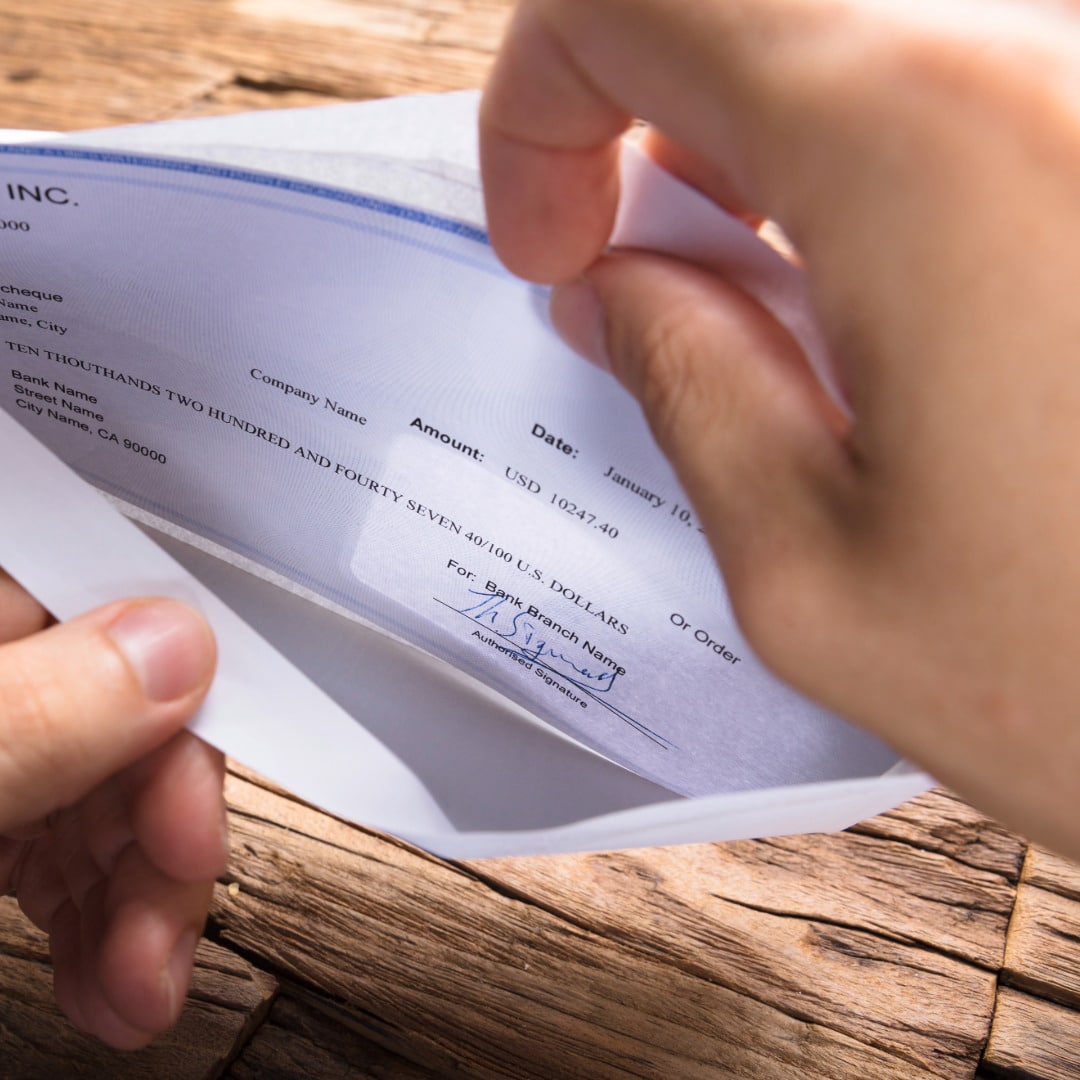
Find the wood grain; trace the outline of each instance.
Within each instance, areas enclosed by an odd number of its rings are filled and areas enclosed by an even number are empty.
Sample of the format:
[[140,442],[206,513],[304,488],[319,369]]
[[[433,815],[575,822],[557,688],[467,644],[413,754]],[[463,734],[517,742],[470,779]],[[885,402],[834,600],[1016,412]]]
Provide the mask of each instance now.
[[224,1080],[295,1080],[301,1076],[321,1080],[434,1080],[439,1074],[410,1062],[383,1049],[368,1039],[364,1027],[353,1013],[318,996],[288,986],[276,999],[265,1021],[224,1075]]
[[283,107],[478,86],[484,78],[510,9],[509,0],[330,0],[162,0],[140,5],[127,0],[101,0],[91,6],[58,0],[6,0],[0,7],[0,39],[6,44],[0,63],[0,125],[64,130],[252,108]]
[[1032,844],[1026,851],[1007,939],[991,1033],[983,1059],[983,1072],[989,1076],[1027,1076],[1053,1080],[1080,1075],[1080,1018],[1074,1010],[1080,1007],[1080,866]]
[[1023,882],[1028,885],[1042,888],[1068,899],[1080,901],[1080,867],[1074,862],[1036,845],[1028,847],[1023,866]]
[[1027,846],[1024,841],[972,807],[950,791],[938,788],[853,827],[851,832],[905,843],[917,848],[947,856],[955,862],[997,874],[1011,882],[1018,881]]
[[[438,1070],[461,1069],[469,1076],[972,1076],[988,1033],[996,976],[971,962],[859,929],[857,914],[846,925],[754,909],[709,893],[733,860],[708,861],[719,845],[615,855],[489,862],[456,868],[327,817],[239,777],[229,778],[236,842],[232,869],[241,885],[238,897],[220,890],[213,909],[222,941],[259,955],[266,964],[314,987],[332,986],[347,1005],[378,1021],[384,1046]],[[854,912],[861,884],[855,880],[848,893]]]
[[[215,893],[215,945],[201,945],[193,999],[178,1028],[140,1055],[115,1055],[74,1033],[53,1007],[45,944],[6,899],[0,906],[0,1076],[160,1076],[188,1080],[274,1076],[420,1078],[452,1075],[473,1077],[862,1078],[970,1077],[974,1074],[1054,1079],[1079,1075],[1080,869],[1008,833],[948,793],[936,791],[841,835],[558,858],[449,864],[315,812],[251,777],[229,780],[235,832],[231,876]],[[64,129],[477,86],[484,80],[512,0],[99,0],[6,0],[0,7],[0,125]]]
[[1026,856],[1008,937],[1001,977],[1009,985],[1075,1008],[1080,1007],[1080,867],[1061,857],[1033,845]]
[[1032,886],[1020,888],[1009,935],[1002,973],[1002,979],[1011,985],[1076,1008],[1080,1007],[1080,904],[1054,892]]
[[993,1025],[984,1061],[984,1075],[1045,1080],[1073,1080],[1080,1075],[1080,1024],[1074,1011],[1009,988],[1003,988],[999,996]]

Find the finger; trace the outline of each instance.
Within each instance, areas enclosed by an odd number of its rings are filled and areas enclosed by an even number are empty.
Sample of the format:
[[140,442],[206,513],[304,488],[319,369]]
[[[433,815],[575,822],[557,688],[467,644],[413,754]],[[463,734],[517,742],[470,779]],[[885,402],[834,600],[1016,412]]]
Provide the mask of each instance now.
[[69,814],[53,828],[54,859],[69,896],[77,908],[82,910],[87,894],[105,878],[87,846],[83,820],[79,814]]
[[[481,161],[492,245],[512,270],[532,279],[563,280],[583,269],[605,245],[618,196],[616,140],[634,115],[662,130],[667,139],[700,154],[725,180],[729,199],[770,212],[755,181],[782,164],[778,159],[789,159],[803,140],[765,138],[779,130],[790,136],[814,112],[814,87],[822,81],[816,63],[823,42],[841,38],[853,19],[855,5],[768,0],[754,4],[702,4],[693,0],[669,0],[663,7],[649,0],[534,0],[518,7],[484,94],[480,121]],[[782,161],[783,176],[791,175],[790,160]]]
[[68,902],[58,907],[46,928],[49,934],[50,957],[53,969],[54,994],[59,1007],[74,1025],[82,1031],[90,1033],[91,1029],[82,1009],[81,914],[72,903]]
[[[818,244],[837,244],[839,207],[850,231],[884,200],[922,202],[929,198],[962,208],[966,190],[956,190],[950,160],[971,153],[970,132],[1009,131],[1004,141],[1032,139],[1031,113],[1047,103],[1029,93],[1001,94],[1001,76],[1011,70],[1072,80],[1075,64],[1062,63],[1063,43],[1077,39],[1075,21],[1042,8],[1004,2],[949,6],[882,0],[759,0],[753,3],[702,3],[697,0],[528,0],[518,8],[486,89],[481,111],[479,147],[492,245],[511,270],[538,281],[567,280],[586,267],[604,246],[618,193],[614,141],[637,115],[714,169],[735,200],[778,222],[810,263]],[[870,229],[871,253],[890,250],[892,237]]]
[[224,872],[227,853],[227,825],[223,788],[225,772],[225,756],[189,732],[182,732],[167,744],[132,768],[130,782],[136,790],[131,802],[135,836],[143,850],[162,873],[183,882],[212,881]]
[[72,830],[73,838],[79,836],[101,876],[106,877],[111,874],[115,862],[124,848],[135,841],[128,795],[120,775],[102,784],[76,805],[60,812],[55,818],[58,827],[63,828],[69,818],[79,823],[79,830]]
[[109,915],[107,909],[109,886],[103,881],[87,895],[85,904],[80,912],[79,943],[79,1012],[87,1026],[88,1031],[107,1044],[117,1049],[132,1050],[141,1048],[151,1041],[159,1029],[142,1027],[133,1023],[113,1007],[103,984],[103,952],[109,924]]
[[[772,638],[779,626],[794,627],[801,604],[813,622],[813,598],[823,594],[844,554],[841,528],[856,480],[843,443],[845,424],[806,365],[802,353],[784,330],[751,299],[697,267],[659,256],[631,252],[600,259],[581,282],[554,291],[552,320],[571,345],[605,362],[638,399],[660,447],[670,459],[711,540],[745,633],[767,662],[777,665],[783,652]],[[797,597],[784,596],[784,618],[777,619],[776,602],[798,579]]]
[[36,837],[20,842],[13,842],[6,855],[10,868],[5,879],[17,893],[20,905],[35,924],[46,930],[55,911],[69,900],[80,910],[87,892],[109,874],[119,853],[135,840],[126,795],[117,781],[108,781],[74,806],[50,816],[50,824]]
[[205,920],[212,892],[212,882],[178,883],[157,870],[138,847],[123,852],[109,884],[105,907],[107,923],[102,942],[98,975],[103,993],[113,1011],[125,1022],[142,1031],[157,1032],[169,1027],[178,1017],[188,989],[195,951]]
[[215,656],[214,640],[204,621],[187,607],[170,600],[123,601],[0,648],[0,829],[36,820],[82,796],[107,777],[141,757],[179,730],[200,702],[210,682]]
[[23,842],[9,836],[0,836],[0,896],[9,893],[13,888],[14,875],[23,850]]
[[618,198],[618,137],[630,126],[633,116],[594,87],[580,62],[533,4],[518,7],[484,93],[480,117],[480,153],[488,231],[496,252],[514,273],[539,281],[556,281],[587,265],[603,247],[612,230]]
[[703,155],[677,143],[655,128],[647,127],[637,142],[638,146],[665,170],[704,195],[722,208],[756,228],[762,223],[763,216],[746,201],[728,174],[719,171],[714,164]]
[[118,1049],[133,1050],[145,1046],[152,1038],[154,1033],[139,1030],[126,1022],[112,1009],[102,993],[98,977],[99,949],[104,918],[104,886],[100,885],[89,894],[82,912],[69,902],[58,910],[49,928],[50,954],[54,975],[54,993],[59,1007],[76,1027]]
[[4,571],[0,569],[0,644],[27,636],[45,628],[52,621],[49,613],[28,593]]
[[89,889],[109,875],[121,851],[135,840],[127,797],[120,781],[114,777],[102,784],[77,804],[52,816],[52,852],[76,907],[81,908],[83,899]]
[[20,908],[35,925],[44,930],[49,930],[57,911],[70,902],[67,884],[61,872],[56,854],[54,837],[50,833],[23,847],[12,881]]

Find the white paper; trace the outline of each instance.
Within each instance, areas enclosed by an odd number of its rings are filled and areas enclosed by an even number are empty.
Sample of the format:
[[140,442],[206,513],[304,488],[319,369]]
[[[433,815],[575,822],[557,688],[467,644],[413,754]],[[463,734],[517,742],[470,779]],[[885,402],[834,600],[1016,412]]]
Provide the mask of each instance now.
[[[109,318],[60,321],[63,302],[43,302],[46,326],[11,327],[2,401],[104,487],[295,582],[311,594],[422,643],[603,752],[678,790],[736,792],[659,804],[660,789],[524,720],[521,712],[429,659],[397,646],[351,680],[348,660],[316,648],[304,666],[394,752],[355,773],[362,799],[319,772],[342,729],[331,708],[278,709],[278,728],[254,724],[260,686],[272,698],[278,663],[221,682],[247,701],[203,712],[197,728],[210,741],[332,811],[398,833],[445,854],[488,854],[690,840],[839,827],[927,786],[925,776],[880,776],[897,761],[885,748],[809,706],[764,675],[730,623],[720,583],[679,491],[628,398],[551,342],[541,296],[500,274],[473,233],[374,209],[375,221],[347,223],[321,193],[323,217],[246,178],[212,176],[200,190],[142,160],[119,221],[135,220],[141,199],[151,227],[162,185],[200,209],[155,261],[153,243],[126,267],[136,244],[131,233],[93,234],[99,277],[89,294],[85,264],[50,272],[48,291],[66,292]],[[439,143],[472,116],[473,101],[455,96],[310,112],[302,154],[274,152],[275,120],[264,115],[93,135],[94,145],[163,146],[183,154],[344,178],[362,173],[368,188],[410,178],[415,202],[438,212],[442,192],[458,210],[476,196],[465,161],[424,146],[425,115],[436,114]],[[120,557],[128,578],[94,572],[100,544],[84,545],[83,594],[69,595],[38,558],[15,558],[53,510],[74,527],[73,508],[54,471],[36,487],[47,494],[0,533],[0,561],[60,614],[135,591],[191,592],[159,568],[135,575],[135,553]],[[271,639],[304,620],[335,618],[205,556],[187,553],[186,559]],[[774,253],[752,246],[733,262],[729,238],[725,266],[745,267],[745,283],[770,299],[811,351],[816,347],[796,304],[799,283]],[[116,161],[34,159],[38,187],[54,182],[105,199],[121,180]],[[492,360],[539,348],[544,376],[485,395],[500,374]],[[390,252],[372,269],[332,251],[337,233],[359,227]],[[698,243],[703,205],[675,184],[655,192],[650,180],[636,216],[647,224],[652,200],[683,200]],[[291,656],[318,636],[366,635],[349,657],[379,652],[362,626],[339,622],[283,644]],[[343,153],[343,130],[362,146],[365,109],[381,135],[379,159]],[[369,316],[329,330],[312,313],[341,311],[351,288]],[[333,369],[286,364],[300,324],[316,358],[337,357]],[[527,745],[532,785],[492,783],[501,761],[517,761]],[[710,713],[686,726],[695,702],[720,696],[734,706],[727,728]],[[283,242],[302,274],[283,291],[279,235],[301,221]],[[407,397],[393,430],[364,441],[398,395]],[[121,380],[55,357],[78,357],[67,334]],[[365,697],[356,687],[387,667],[389,654],[402,672]],[[362,348],[391,360],[348,383]],[[72,385],[95,388],[93,403],[55,391],[56,371]],[[621,237],[636,243],[662,240],[623,217]],[[36,280],[17,254],[4,269],[9,281]],[[136,312],[116,308],[116,295],[143,292],[146,303]],[[47,415],[50,411],[120,436],[118,443]],[[225,416],[265,432],[214,446],[238,430]],[[206,218],[232,190],[237,213]],[[417,311],[420,276],[435,273],[434,284]],[[370,771],[388,778],[398,802],[368,780]],[[591,724],[576,728],[570,711],[584,701]],[[169,480],[170,466],[186,458],[187,483]],[[215,486],[215,462],[228,461],[235,474]],[[666,226],[677,239],[680,218],[665,201]],[[297,131],[298,114],[281,114],[276,127]],[[215,365],[193,365],[191,343]],[[124,437],[166,461],[123,447]],[[70,225],[56,243],[78,246]],[[343,524],[341,493],[354,500]],[[656,574],[675,558],[679,575]],[[97,409],[102,422],[69,409]],[[440,724],[454,713],[453,738]],[[395,161],[395,140],[409,144]],[[610,414],[595,421],[598,400]]]

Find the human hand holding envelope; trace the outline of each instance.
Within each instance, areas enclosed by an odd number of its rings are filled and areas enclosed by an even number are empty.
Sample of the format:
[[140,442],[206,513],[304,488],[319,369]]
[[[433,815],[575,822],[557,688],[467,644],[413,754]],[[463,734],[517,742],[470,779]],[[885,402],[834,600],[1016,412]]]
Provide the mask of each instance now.
[[[64,187],[79,208],[28,206],[29,241],[4,271],[13,282],[65,297],[45,320],[66,330],[11,325],[11,370],[48,381],[54,406],[19,393],[5,371],[3,403],[27,428],[1,417],[4,446],[24,467],[0,480],[8,513],[0,525],[0,561],[61,619],[122,594],[155,593],[183,598],[207,614],[220,641],[219,676],[193,728],[208,741],[324,808],[453,857],[696,841],[844,827],[928,786],[882,745],[794,695],[765,672],[737,631],[693,512],[625,393],[565,352],[547,326],[542,294],[504,275],[477,230],[473,97],[457,94],[291,114],[180,123],[86,135],[1,159],[28,185]],[[705,200],[631,156],[617,241],[636,246],[717,243],[730,276],[761,296],[817,356],[821,345],[805,315],[800,274]],[[48,453],[31,431],[155,532],[172,559]],[[95,270],[58,256],[92,245]],[[151,221],[160,234],[138,247]],[[121,301],[138,292],[140,311]]]

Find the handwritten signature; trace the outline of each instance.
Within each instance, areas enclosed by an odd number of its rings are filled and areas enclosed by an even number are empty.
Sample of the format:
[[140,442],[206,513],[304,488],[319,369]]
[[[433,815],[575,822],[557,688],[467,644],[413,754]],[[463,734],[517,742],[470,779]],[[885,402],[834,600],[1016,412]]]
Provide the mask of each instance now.
[[616,671],[594,671],[587,666],[582,666],[551,645],[543,633],[543,628],[529,617],[527,612],[515,611],[511,599],[504,595],[470,589],[470,594],[479,598],[477,602],[454,610],[485,626],[496,636],[502,639],[518,653],[528,659],[543,662],[576,686],[598,693],[608,693],[619,675]]
[[[509,597],[492,592],[469,589],[469,594],[479,599],[461,608],[434,597],[436,602],[473,621],[488,627],[494,635],[504,640],[512,653],[532,661],[580,689],[594,702],[664,750],[679,749],[675,744],[616,706],[604,697],[612,688],[619,672],[609,671],[594,673],[588,668],[577,665],[542,637],[526,612],[514,612],[514,605]],[[566,669],[576,673],[571,676]]]

